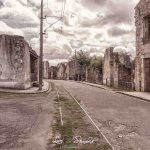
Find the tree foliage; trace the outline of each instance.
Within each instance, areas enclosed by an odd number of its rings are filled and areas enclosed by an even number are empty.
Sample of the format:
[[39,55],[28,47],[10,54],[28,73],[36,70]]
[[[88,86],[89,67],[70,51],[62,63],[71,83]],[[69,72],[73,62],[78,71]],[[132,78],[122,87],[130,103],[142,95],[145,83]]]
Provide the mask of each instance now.
[[83,52],[85,51],[81,50],[77,52],[76,53],[72,58],[73,59],[77,60],[78,63],[82,66],[89,66],[91,61],[90,57],[88,52]]
[[90,57],[89,53],[82,50],[81,50],[77,52],[76,53],[71,59],[73,60],[77,60],[78,63],[82,66],[90,66],[96,69],[97,69],[102,72],[103,64],[103,57],[98,57],[96,56]]
[[102,72],[103,66],[103,57],[95,57],[95,56],[91,58],[90,66],[96,69],[97,69]]

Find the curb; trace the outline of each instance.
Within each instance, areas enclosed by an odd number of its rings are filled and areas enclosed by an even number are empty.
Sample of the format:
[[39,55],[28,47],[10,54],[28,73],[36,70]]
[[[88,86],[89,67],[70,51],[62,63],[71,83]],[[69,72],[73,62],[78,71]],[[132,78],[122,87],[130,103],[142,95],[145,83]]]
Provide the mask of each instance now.
[[100,89],[107,90],[106,88],[94,85],[83,82],[79,82],[78,80],[78,83],[84,84],[90,86],[100,88]]
[[150,100],[140,97],[132,95],[126,93],[120,92],[116,92],[116,93],[124,95],[130,97],[136,98],[143,101],[150,102]]
[[116,93],[124,95],[130,97],[136,98],[143,101],[150,102],[150,100],[145,98],[140,97],[132,95],[122,92],[109,89],[102,87],[100,87],[95,85],[87,84],[89,83],[77,82],[83,84],[94,87],[99,88],[104,90],[113,91]]
[[[89,84],[87,81],[87,83],[83,82],[79,82],[78,80],[78,83],[84,84],[90,86],[102,89],[105,90],[112,91],[116,92],[114,91],[119,91],[119,89],[113,89],[105,87],[101,87],[96,85]],[[99,84],[98,83],[98,85],[99,85]]]
[[41,91],[38,90],[34,91],[30,91],[32,92],[28,91],[28,92],[25,90],[19,90],[21,91],[17,90],[3,89],[0,89],[0,93],[4,93],[17,94],[38,94],[45,93],[49,93],[50,89],[50,87],[51,87],[49,82],[46,83],[48,83],[48,87],[45,89]]

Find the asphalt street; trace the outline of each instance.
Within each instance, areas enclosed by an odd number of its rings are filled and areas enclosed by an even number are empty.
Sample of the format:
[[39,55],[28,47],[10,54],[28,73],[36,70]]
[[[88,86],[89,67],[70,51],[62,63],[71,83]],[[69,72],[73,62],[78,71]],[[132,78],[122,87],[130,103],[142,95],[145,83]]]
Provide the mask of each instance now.
[[51,92],[50,94],[37,94],[33,95],[25,94],[27,95],[18,94],[14,94],[0,93],[0,150],[44,150],[47,148],[47,144],[48,140],[51,136],[51,130],[50,126],[52,121],[53,107],[53,99],[55,96],[55,94]]
[[[79,83],[72,81],[50,81],[55,83],[55,85],[59,87],[63,86],[69,90],[73,96],[74,96],[79,100],[81,104],[89,114],[103,133],[114,147],[117,150],[150,150],[150,103],[139,99],[127,96],[117,93],[114,91],[109,91]],[[54,105],[54,100],[56,97],[56,91],[52,91],[48,94],[36,94],[32,95],[26,94],[27,95],[17,94],[8,94],[0,93],[0,150],[47,150],[47,144],[52,135],[51,126],[53,121]]]
[[148,102],[143,101],[139,99],[127,96],[111,91],[101,89],[94,87],[93,87],[72,81],[52,81],[58,86],[62,85],[70,91],[73,95],[74,96],[79,99],[84,107],[89,113],[90,115],[95,121],[101,130],[112,144],[117,150],[149,150],[150,148],[150,103]]

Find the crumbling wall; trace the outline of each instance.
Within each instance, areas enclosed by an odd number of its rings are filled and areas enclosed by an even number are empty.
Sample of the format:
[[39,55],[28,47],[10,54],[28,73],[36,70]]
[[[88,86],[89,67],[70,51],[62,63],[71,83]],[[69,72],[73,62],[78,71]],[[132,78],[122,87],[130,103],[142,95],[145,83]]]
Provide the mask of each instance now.
[[51,66],[49,69],[49,79],[57,79],[58,77],[57,76],[58,68],[55,66]]
[[65,77],[65,73],[66,67],[64,63],[60,63],[59,65],[58,63],[58,70],[57,75],[59,80],[64,80],[66,76]]
[[104,85],[111,86],[116,88],[120,88],[126,90],[132,89],[132,84],[131,80],[132,78],[131,63],[130,56],[125,53],[113,52],[113,48],[110,48],[106,50],[104,58],[103,76],[103,81]]
[[6,88],[21,89],[25,89],[30,87],[31,86],[30,79],[30,59],[29,46],[26,42],[23,37],[19,36],[1,35],[0,36],[0,88]]
[[65,63],[65,69],[66,67],[65,72],[65,79],[68,80],[69,80],[69,71],[70,73],[69,69],[70,71],[69,64],[67,63]]
[[109,47],[111,48],[106,49],[104,57],[103,73],[103,84],[108,86],[112,86],[113,84],[113,76],[112,78],[113,70],[113,47]]
[[44,61],[43,64],[43,77],[44,79],[48,79],[49,75],[49,62],[48,61]]
[[148,17],[150,14],[150,1],[148,0],[141,0],[138,4],[135,9],[135,16],[136,34],[136,53],[135,70],[135,89],[138,91],[146,91],[146,83],[145,79],[144,62],[146,58],[150,58],[150,40],[146,37],[150,36],[150,35],[146,34],[148,25],[145,21],[146,18],[144,17]]
[[92,67],[88,67],[87,70],[87,81],[92,83],[101,84],[102,84],[103,80],[102,82],[103,79],[102,77],[102,73],[100,73],[100,71],[96,68]]
[[81,80],[81,67],[77,60],[72,60],[68,62],[69,64],[69,79],[72,80]]

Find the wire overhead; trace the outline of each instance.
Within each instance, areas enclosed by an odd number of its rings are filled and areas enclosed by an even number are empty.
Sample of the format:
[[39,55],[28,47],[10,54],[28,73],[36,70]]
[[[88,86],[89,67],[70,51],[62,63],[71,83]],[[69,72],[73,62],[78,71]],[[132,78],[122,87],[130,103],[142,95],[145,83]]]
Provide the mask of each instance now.
[[[60,17],[56,16],[47,16],[45,17],[58,18],[58,20],[51,24],[44,30],[45,32],[51,27],[55,24],[60,21],[62,22],[61,29],[61,33],[63,29],[64,17],[64,16],[66,5],[66,0],[63,0],[62,5],[61,13]],[[48,1],[48,0],[47,1],[47,8],[49,4]]]
[[47,0],[47,8],[49,8],[49,0]]
[[61,30],[61,34],[63,31],[64,19],[65,10],[66,8],[66,0],[64,0],[64,2],[62,4],[62,15],[61,13],[62,17],[61,15],[62,19],[62,23]]

